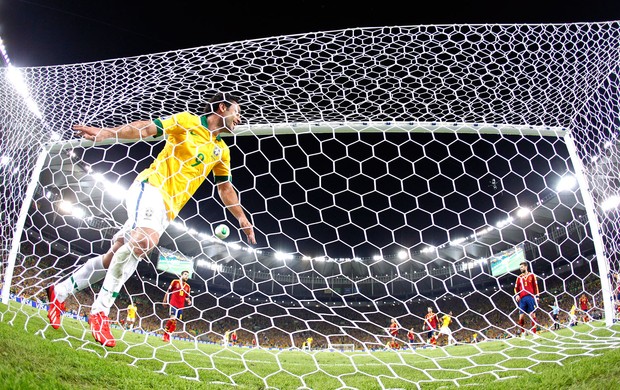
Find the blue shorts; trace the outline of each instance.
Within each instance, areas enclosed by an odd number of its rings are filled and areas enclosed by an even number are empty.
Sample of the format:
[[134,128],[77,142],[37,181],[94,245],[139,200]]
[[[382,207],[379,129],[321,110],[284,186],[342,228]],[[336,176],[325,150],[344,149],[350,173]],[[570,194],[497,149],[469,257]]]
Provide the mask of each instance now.
[[171,318],[175,319],[182,320],[183,309],[179,309],[171,305],[170,306],[169,314]]
[[521,313],[528,314],[532,313],[536,308],[536,301],[534,297],[530,295],[526,295],[519,300],[519,308],[521,312]]

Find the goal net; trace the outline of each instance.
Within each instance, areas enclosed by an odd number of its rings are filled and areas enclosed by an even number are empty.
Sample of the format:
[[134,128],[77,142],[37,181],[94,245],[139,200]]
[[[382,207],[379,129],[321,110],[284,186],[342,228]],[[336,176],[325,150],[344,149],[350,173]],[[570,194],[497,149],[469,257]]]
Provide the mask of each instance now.
[[[25,331],[138,366],[207,383],[225,383],[255,387],[366,388],[413,387],[429,382],[457,385],[527,373],[543,362],[563,363],[571,356],[619,346],[620,336],[614,324],[617,311],[620,183],[618,175],[619,23],[599,23],[516,25],[437,25],[360,28],[252,40],[82,64],[1,70],[0,87],[0,232],[2,299],[0,321],[23,325]],[[59,330],[51,328],[47,319],[47,286],[65,279],[93,256],[105,253],[128,215],[122,194],[164,146],[165,140],[92,143],[75,138],[70,126],[77,123],[109,128],[134,121],[161,118],[184,111],[200,115],[207,99],[216,91],[231,91],[240,96],[243,121],[233,136],[223,137],[231,149],[232,182],[256,230],[258,244],[248,247],[234,217],[224,209],[210,176],[167,229],[158,246],[125,284],[110,314],[116,348],[105,348],[93,341],[86,320],[101,281],[70,294]],[[192,304],[186,308],[168,346],[161,340],[169,311],[161,302],[172,280],[189,268]],[[520,324],[514,290],[523,260],[537,277],[540,292],[535,324]],[[451,313],[448,331],[429,331],[425,318],[431,312],[440,320]],[[222,222],[233,228],[225,241],[214,238],[213,229]],[[133,325],[127,324],[128,304],[136,303],[137,315]],[[311,337],[311,355],[299,349]],[[523,328],[538,333],[517,338]],[[495,343],[507,346],[500,354]]]
[[332,344],[330,348],[333,350],[337,351],[346,352],[353,352],[355,349],[355,345],[353,344]]

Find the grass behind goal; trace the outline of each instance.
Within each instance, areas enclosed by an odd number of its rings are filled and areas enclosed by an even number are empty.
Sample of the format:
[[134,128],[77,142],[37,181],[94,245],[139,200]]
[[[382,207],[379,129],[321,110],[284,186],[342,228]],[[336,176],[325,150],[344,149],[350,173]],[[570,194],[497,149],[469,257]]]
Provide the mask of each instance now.
[[0,304],[0,354],[0,388],[173,388],[299,389],[336,389],[343,388],[366,389],[454,388],[466,385],[481,388],[505,389],[552,388],[620,388],[620,349],[604,339],[620,335],[620,327],[616,325],[610,329],[596,323],[544,334],[536,339],[512,339],[434,349],[418,349],[411,351],[343,352],[251,349],[240,347],[227,348],[215,345],[176,340],[169,344],[156,337],[116,329],[112,331],[118,339],[116,348],[106,349],[92,341],[88,324],[63,317],[63,328],[55,330],[48,326],[44,311],[34,316],[36,309],[11,302],[11,310]]

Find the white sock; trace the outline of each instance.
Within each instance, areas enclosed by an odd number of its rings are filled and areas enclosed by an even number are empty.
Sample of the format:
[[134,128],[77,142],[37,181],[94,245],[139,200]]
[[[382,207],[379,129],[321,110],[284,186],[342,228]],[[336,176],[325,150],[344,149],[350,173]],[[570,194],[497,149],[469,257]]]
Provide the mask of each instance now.
[[102,312],[108,317],[110,309],[124,284],[131,276],[137,268],[140,258],[136,256],[130,248],[129,244],[125,244],[114,255],[100,291],[97,295],[91,309],[91,314]]
[[102,262],[103,257],[101,254],[90,259],[76,270],[67,278],[54,286],[54,290],[56,298],[59,302],[64,302],[69,295],[70,294],[81,290],[99,281],[105,277],[106,271]]

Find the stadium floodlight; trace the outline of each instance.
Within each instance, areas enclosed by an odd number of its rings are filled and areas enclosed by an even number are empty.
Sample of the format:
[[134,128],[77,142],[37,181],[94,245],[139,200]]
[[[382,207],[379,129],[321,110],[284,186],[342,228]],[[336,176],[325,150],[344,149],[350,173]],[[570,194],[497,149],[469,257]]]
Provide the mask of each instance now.
[[274,258],[278,260],[284,261],[293,259],[293,255],[291,254],[280,252],[275,252],[274,254]]
[[71,209],[71,215],[79,219],[84,219],[86,212],[83,208],[77,206],[73,206]]
[[620,204],[620,196],[616,195],[613,195],[604,200],[601,204],[601,207],[603,211],[608,211],[614,209],[616,209]]
[[576,178],[572,175],[564,175],[559,182],[556,187],[556,191],[559,192],[567,191],[571,191],[577,186],[577,182]]
[[71,202],[67,201],[61,201],[58,205],[58,209],[64,213],[69,214],[71,214],[73,209],[73,205]]
[[[509,217],[496,223],[496,228],[500,229],[510,224],[514,219],[513,217]],[[476,233],[477,237],[478,236],[487,232],[479,232],[481,233]]]
[[28,88],[23,78],[21,71],[11,65],[8,65],[8,71],[6,75],[10,83],[24,100],[28,108],[37,118],[42,119],[43,116],[38,106],[31,96],[30,96]]
[[526,207],[520,207],[517,212],[517,216],[520,218],[524,218],[530,215],[531,213],[531,209]]

